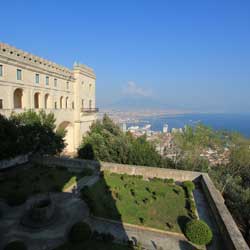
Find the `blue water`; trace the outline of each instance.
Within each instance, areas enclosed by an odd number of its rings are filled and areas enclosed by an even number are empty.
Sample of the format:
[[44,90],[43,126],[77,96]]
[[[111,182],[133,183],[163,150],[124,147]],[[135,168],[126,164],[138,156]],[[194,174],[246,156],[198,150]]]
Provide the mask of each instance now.
[[155,131],[162,131],[163,125],[167,123],[170,130],[173,128],[182,128],[186,125],[190,125],[192,126],[200,122],[211,127],[216,130],[220,129],[239,132],[247,137],[250,137],[250,114],[186,114],[182,115],[170,115],[149,117],[141,119],[138,123],[134,123],[128,124],[128,126],[133,125],[137,125],[142,126],[146,124],[152,124],[151,129]]

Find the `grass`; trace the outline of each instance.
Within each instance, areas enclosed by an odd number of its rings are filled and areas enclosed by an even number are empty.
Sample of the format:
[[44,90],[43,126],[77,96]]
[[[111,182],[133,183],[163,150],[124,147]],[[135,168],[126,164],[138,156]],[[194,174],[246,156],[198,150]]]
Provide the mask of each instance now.
[[156,179],[149,181],[144,180],[139,176],[122,175],[106,172],[105,172],[103,178],[89,188],[82,189],[82,196],[88,203],[92,212],[95,216],[117,220],[124,222],[175,232],[181,232],[183,218],[189,218],[188,211],[186,208],[187,198],[184,189],[180,186],[173,183],[170,184],[162,180]]
[[134,248],[125,245],[121,245],[116,243],[99,241],[93,240],[92,239],[85,242],[77,244],[73,244],[69,242],[68,242],[57,248],[55,250],[95,250],[131,250]]
[[27,197],[37,193],[45,193],[55,191],[60,192],[77,182],[77,180],[86,175],[90,175],[89,171],[78,173],[73,173],[62,167],[52,167],[36,165],[26,168],[16,168],[15,170],[5,173],[0,181],[0,198],[8,199],[13,193],[20,193]]

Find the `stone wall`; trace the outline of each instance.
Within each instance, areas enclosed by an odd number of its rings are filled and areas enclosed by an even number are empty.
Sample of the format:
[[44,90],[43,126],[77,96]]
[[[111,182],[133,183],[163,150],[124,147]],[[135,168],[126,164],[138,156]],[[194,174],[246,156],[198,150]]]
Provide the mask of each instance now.
[[46,165],[52,166],[60,166],[65,167],[76,172],[80,172],[83,168],[90,168],[94,170],[98,169],[100,168],[100,164],[98,162],[86,160],[74,159],[69,158],[65,157],[53,157],[47,156],[49,157],[37,158],[32,159],[33,161],[33,162]]
[[24,154],[26,155],[21,155],[17,156],[14,158],[13,158],[6,160],[1,160],[0,163],[0,170],[1,170],[12,167],[18,165],[26,163],[29,161],[29,154]]
[[227,250],[250,250],[244,239],[235,222],[232,217],[232,216],[225,205],[223,197],[220,193],[215,187],[208,174],[202,174],[202,178],[200,180],[204,194],[213,213],[213,215],[217,223],[217,225],[224,240]]
[[152,167],[139,166],[120,164],[113,163],[101,162],[101,170],[103,171],[107,170],[115,173],[133,175],[140,175],[144,177],[146,179],[151,178],[155,178],[153,177],[164,179],[168,179],[172,178],[176,181],[180,181],[181,182],[187,180],[191,180],[191,181],[195,180],[200,177],[201,173],[199,172],[185,171],[173,169],[158,168]]

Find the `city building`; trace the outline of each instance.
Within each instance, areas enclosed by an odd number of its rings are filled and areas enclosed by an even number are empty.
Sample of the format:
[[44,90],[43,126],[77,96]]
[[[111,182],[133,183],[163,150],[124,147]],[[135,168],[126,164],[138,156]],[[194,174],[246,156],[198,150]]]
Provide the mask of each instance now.
[[168,124],[164,124],[163,129],[163,133],[168,133]]
[[123,132],[125,133],[127,131],[127,127],[126,123],[122,123],[120,126]]
[[13,112],[22,112],[26,110],[32,109],[36,111],[43,109],[46,113],[53,112],[55,116],[57,128],[61,128],[66,129],[67,133],[65,138],[67,145],[66,152],[75,152],[81,142],[82,136],[88,130],[90,126],[96,119],[98,110],[95,104],[95,83],[96,77],[94,71],[90,68],[81,64],[75,63],[72,70],[52,62],[15,48],[4,43],[0,43],[0,113],[8,117]]

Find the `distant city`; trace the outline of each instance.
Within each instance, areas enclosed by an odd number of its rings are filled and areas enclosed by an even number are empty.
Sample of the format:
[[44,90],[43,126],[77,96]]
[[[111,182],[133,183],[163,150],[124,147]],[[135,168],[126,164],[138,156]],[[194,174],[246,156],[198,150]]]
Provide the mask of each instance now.
[[107,113],[115,122],[121,126],[125,126],[120,124],[126,124],[126,128],[126,129],[134,131],[139,134],[147,133],[147,135],[153,134],[156,132],[162,132],[167,123],[168,132],[175,132],[178,130],[183,130],[186,125],[194,126],[200,123],[211,127],[217,130],[225,130],[240,133],[247,137],[250,137],[250,114],[228,114],[226,113],[222,114],[200,113],[190,113],[178,111],[170,110],[162,110],[128,111],[111,109],[101,110],[98,115],[98,119],[102,117],[104,113]]

